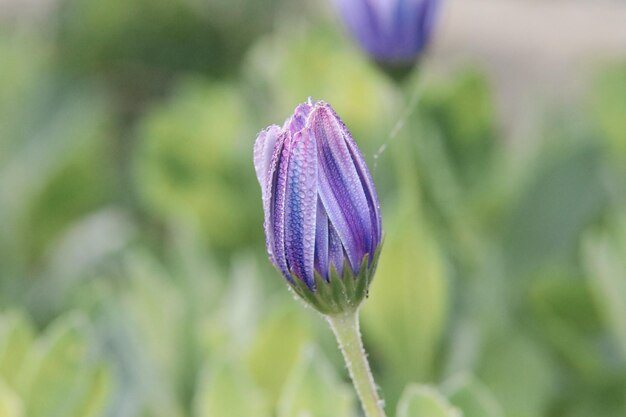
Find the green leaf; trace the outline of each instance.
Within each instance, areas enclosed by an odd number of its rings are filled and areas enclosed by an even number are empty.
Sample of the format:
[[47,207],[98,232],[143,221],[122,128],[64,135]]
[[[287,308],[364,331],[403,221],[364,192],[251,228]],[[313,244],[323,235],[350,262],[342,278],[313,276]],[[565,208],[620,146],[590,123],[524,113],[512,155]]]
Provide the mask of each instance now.
[[414,384],[410,384],[406,388],[399,401],[396,414],[397,417],[461,417],[460,411],[452,407],[444,396],[434,388],[430,386]]
[[87,324],[84,318],[77,314],[70,314],[55,321],[28,353],[24,370],[20,375],[18,387],[18,392],[24,399],[27,413],[29,417],[64,417],[73,414],[88,394],[85,387],[91,385],[92,371],[94,364],[89,357],[89,341],[87,331]]
[[494,395],[505,409],[507,415],[514,417],[533,417],[546,415],[548,408],[558,389],[558,382],[555,374],[556,368],[550,357],[542,346],[534,342],[531,337],[517,330],[513,333],[506,333],[497,337],[487,346],[483,356],[483,361],[478,372],[482,380],[491,387]]
[[270,417],[268,403],[260,391],[251,381],[250,377],[239,363],[232,361],[226,361],[207,368],[202,372],[194,401],[194,417]]
[[577,250],[580,234],[605,206],[607,196],[602,175],[602,162],[600,150],[597,144],[587,143],[557,147],[550,156],[532,171],[533,178],[522,193],[504,231],[507,260],[512,273],[529,273],[553,260],[561,260],[567,255]]
[[21,400],[13,390],[11,390],[0,378],[0,417],[24,417],[24,408]]
[[23,365],[26,354],[34,340],[34,331],[31,323],[19,312],[4,313],[0,318],[0,379],[4,379],[7,384],[11,386],[15,386],[20,371]]
[[258,274],[255,261],[247,257],[237,257],[234,262],[237,266],[228,277],[229,287],[220,297],[220,305],[202,324],[202,342],[204,347],[213,354],[226,355],[235,355],[242,358],[248,353],[256,332],[256,326],[258,325],[263,292],[259,285]]
[[443,392],[446,393],[451,404],[461,410],[464,417],[504,417],[501,407],[489,389],[473,377],[469,375],[460,375],[445,383],[443,387]]
[[[424,93],[424,97],[419,107],[428,122],[437,128],[440,133],[444,152],[450,162],[450,167],[457,182],[465,186],[484,185],[484,179],[490,168],[496,143],[496,128],[495,107],[489,90],[488,81],[484,74],[475,70],[465,70],[452,80],[441,85],[431,84]],[[427,169],[438,169],[431,165],[427,165]],[[440,184],[431,184],[436,187]],[[425,163],[430,162],[424,158]]]
[[391,221],[386,227],[385,241],[376,274],[369,292],[369,298],[364,301],[362,309],[362,322],[367,349],[377,353],[380,363],[380,369],[384,370],[383,383],[387,400],[391,405],[395,404],[407,381],[425,381],[431,377],[443,330],[448,306],[448,286],[439,249],[432,237],[416,203],[406,198],[394,216],[388,216]]
[[626,310],[626,218],[621,218],[611,223],[611,232],[599,233],[587,236],[584,242],[583,249],[584,261],[590,280],[590,284],[596,299],[596,304],[622,353],[622,358],[626,361]]
[[143,345],[143,354],[150,362],[154,360],[160,365],[158,372],[164,380],[164,384],[174,384],[176,377],[176,371],[181,359],[177,354],[181,347],[178,342],[183,335],[185,328],[182,324],[185,319],[185,307],[181,292],[171,280],[161,264],[149,253],[141,251],[137,251],[128,256],[127,261],[128,272],[130,279],[130,287],[124,298],[126,307],[135,327],[134,332]]
[[313,347],[306,347],[302,352],[299,363],[295,366],[286,384],[279,402],[277,417],[353,417],[354,399],[351,388],[341,381],[336,373],[325,357]]
[[67,416],[74,417],[94,417],[102,415],[110,390],[110,383],[111,379],[109,371],[105,366],[99,366],[91,371],[89,375],[86,379],[86,383],[81,388],[82,393],[81,397],[76,403],[74,410]]
[[248,366],[256,382],[267,391],[272,403],[276,402],[290,371],[296,363],[304,345],[312,337],[309,324],[301,312],[302,308],[289,300],[289,304],[274,311],[266,320],[261,323],[247,359]]
[[183,298],[183,293],[172,279],[161,263],[148,252],[139,250],[130,254],[127,258],[127,272],[129,276],[129,287],[121,296],[121,306],[114,312],[127,328],[129,335],[118,342],[125,354],[138,359],[127,365],[127,371],[139,382],[134,382],[142,387],[139,401],[150,415],[176,417],[183,414],[181,407],[177,400],[177,389],[183,381],[183,371],[189,359],[186,355],[193,352],[187,344],[195,330],[187,312],[187,306]]
[[[599,341],[605,338],[604,324],[600,313],[594,302],[593,292],[584,276],[580,272],[569,265],[563,265],[559,267],[551,267],[537,276],[533,281],[528,300],[533,311],[533,322],[536,323],[535,328],[543,337],[544,341],[570,370],[594,380],[598,374],[611,368],[609,355],[605,355],[606,349]],[[494,341],[493,352],[501,350],[500,341]],[[503,338],[510,339],[512,335],[507,335]]]

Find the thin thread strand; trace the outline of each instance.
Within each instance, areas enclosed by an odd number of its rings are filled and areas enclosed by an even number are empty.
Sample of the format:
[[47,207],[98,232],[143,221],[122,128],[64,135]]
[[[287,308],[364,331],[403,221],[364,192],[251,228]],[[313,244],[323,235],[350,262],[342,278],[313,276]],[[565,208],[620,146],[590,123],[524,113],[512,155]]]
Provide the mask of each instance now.
[[410,116],[412,116],[416,109],[422,97],[422,84],[420,83],[413,93],[409,102],[398,121],[394,125],[387,138],[374,155],[374,162],[373,171],[375,172],[377,169],[379,159],[387,149],[391,142],[395,139],[406,123]]

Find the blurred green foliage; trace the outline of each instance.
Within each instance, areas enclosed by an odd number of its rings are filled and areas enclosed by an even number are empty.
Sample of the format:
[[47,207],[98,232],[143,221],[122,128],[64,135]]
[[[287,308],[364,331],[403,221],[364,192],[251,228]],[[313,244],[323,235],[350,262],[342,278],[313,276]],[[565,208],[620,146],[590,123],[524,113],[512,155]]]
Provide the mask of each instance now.
[[247,47],[262,33],[272,27],[279,4],[278,0],[259,2],[248,0],[219,0],[208,2],[192,0],[111,0],[105,5],[96,0],[62,0],[56,17],[58,24],[58,50],[67,69],[84,73],[98,72],[112,76],[118,81],[138,82],[145,86],[167,79],[180,71],[204,73],[223,76],[230,75],[243,56]]
[[[584,104],[547,115],[531,134],[541,136],[535,152],[522,158],[506,145],[489,82],[479,67],[424,81],[414,79],[399,88],[373,67],[327,18],[308,3],[228,1],[63,0],[40,20],[0,20],[0,359],[0,417],[146,416],[244,417],[356,417],[361,413],[337,348],[324,321],[294,300],[265,257],[260,192],[250,160],[255,133],[269,123],[279,123],[307,96],[331,102],[352,131],[372,168],[384,212],[385,244],[377,274],[362,313],[364,340],[391,417],[622,417],[626,411],[626,126],[626,65],[618,63],[600,71]],[[420,93],[417,105],[406,112],[407,101],[416,89]],[[399,119],[404,126],[391,135]]]
[[91,344],[87,324],[81,315],[72,313],[55,320],[41,336],[37,337],[31,323],[19,313],[5,313],[0,322],[0,333],[2,337],[0,347],[0,376],[2,381],[0,395],[0,408],[5,416],[69,416],[84,417],[100,415],[108,394],[110,379],[107,369],[91,352],[94,348]]
[[446,398],[440,393],[431,387],[427,386],[420,386],[416,384],[412,384],[407,386],[398,404],[397,417],[456,417],[461,415],[459,410],[451,406]]
[[255,226],[262,222],[261,214],[255,204],[258,199],[258,186],[249,165],[248,138],[255,134],[245,124],[245,102],[235,88],[224,84],[211,85],[201,80],[182,81],[172,100],[167,105],[149,110],[137,127],[137,152],[136,169],[137,189],[145,203],[145,209],[156,217],[188,222],[207,237],[214,248],[233,250],[259,241],[261,237],[255,231]]

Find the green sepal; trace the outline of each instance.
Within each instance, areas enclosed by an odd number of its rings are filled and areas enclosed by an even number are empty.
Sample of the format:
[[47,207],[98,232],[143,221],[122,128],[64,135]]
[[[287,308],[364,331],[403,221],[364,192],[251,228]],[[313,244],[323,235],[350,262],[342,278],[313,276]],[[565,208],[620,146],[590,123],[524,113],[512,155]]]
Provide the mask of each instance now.
[[358,274],[354,274],[346,259],[344,262],[343,275],[339,275],[332,264],[331,267],[329,281],[327,281],[316,271],[314,275],[315,283],[315,289],[311,290],[304,281],[293,275],[289,286],[296,294],[319,312],[326,315],[335,315],[355,311],[361,303],[368,295],[368,290],[374,276],[382,246],[382,242],[374,252],[373,259],[369,263],[369,254],[365,255],[361,263]]

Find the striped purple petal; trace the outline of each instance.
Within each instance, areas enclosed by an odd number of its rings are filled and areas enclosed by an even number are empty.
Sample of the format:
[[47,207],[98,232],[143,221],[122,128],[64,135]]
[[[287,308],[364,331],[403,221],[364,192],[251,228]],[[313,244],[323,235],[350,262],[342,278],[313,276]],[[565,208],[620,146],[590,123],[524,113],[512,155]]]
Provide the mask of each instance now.
[[281,128],[276,125],[272,125],[259,133],[255,142],[253,156],[257,178],[262,188],[262,192],[265,192],[270,165],[278,137],[282,132]]
[[293,136],[289,161],[289,166],[287,170],[287,184],[285,198],[285,249],[288,266],[290,271],[305,282],[312,290],[315,286],[314,277],[314,260],[317,206],[317,158],[315,150],[315,138],[304,128]]
[[291,148],[292,138],[284,132],[279,138],[280,144],[275,149],[270,170],[272,176],[267,184],[268,189],[266,191],[270,197],[268,213],[268,226],[270,238],[270,246],[268,250],[277,268],[289,279],[291,279],[286,260],[284,232],[285,228],[285,201],[287,182],[287,173]]
[[261,186],[264,215],[264,227],[266,238],[266,245],[269,256],[273,263],[277,264],[274,255],[274,236],[271,218],[271,207],[276,179],[276,174],[279,162],[279,158],[285,141],[285,136],[277,125],[272,125],[258,134],[254,147],[254,164],[258,180]]
[[340,239],[333,225],[329,223],[328,248],[328,264],[329,270],[326,275],[329,275],[330,267],[333,266],[339,275],[343,274],[344,261],[345,257],[343,247]]
[[306,103],[303,103],[297,106],[295,110],[293,115],[288,119],[286,121],[283,127],[284,130],[289,132],[292,135],[294,135],[305,127],[307,119],[309,115],[313,109],[313,104],[310,98]]
[[317,143],[317,152],[319,160],[318,173],[318,193],[330,221],[337,232],[353,270],[358,270],[363,256],[371,249],[372,225],[367,199],[345,138],[343,129],[330,107],[324,103],[319,103],[310,115],[309,125]]
[[367,199],[371,222],[373,228],[372,233],[372,240],[370,250],[371,254],[375,251],[382,238],[382,232],[381,215],[377,193],[371,175],[363,157],[358,147],[351,134],[339,116],[330,108],[341,127],[354,164],[358,174]]
[[329,273],[329,221],[324,208],[320,200],[318,198],[317,201],[316,230],[315,233],[315,252],[314,256],[315,260],[315,268],[324,278],[328,279]]

